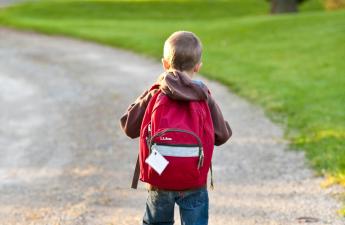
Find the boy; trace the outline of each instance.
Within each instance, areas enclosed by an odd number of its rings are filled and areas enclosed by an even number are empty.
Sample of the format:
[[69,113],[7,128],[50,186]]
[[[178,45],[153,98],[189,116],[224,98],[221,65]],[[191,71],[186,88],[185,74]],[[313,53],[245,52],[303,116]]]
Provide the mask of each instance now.
[[[214,145],[220,145],[226,142],[232,134],[232,132],[228,124],[224,119],[219,107],[211,96],[207,87],[200,81],[192,80],[195,74],[199,71],[202,64],[201,61],[202,48],[200,40],[191,32],[179,31],[172,34],[166,41],[164,45],[164,56],[162,60],[163,67],[165,71],[159,78],[154,87],[157,87],[144,92],[128,109],[121,119],[121,124],[122,128],[127,135],[132,138],[136,138],[140,136],[140,129],[146,109],[152,97],[159,91],[170,98],[179,101],[203,101],[207,102],[213,125],[214,131]],[[205,182],[200,186],[178,191],[161,189],[149,184],[148,185],[149,196],[146,205],[146,211],[143,220],[143,224],[149,224],[153,225],[164,224],[169,225],[174,223],[174,208],[175,202],[180,206],[181,224],[186,225],[204,225],[208,224],[208,194]]]

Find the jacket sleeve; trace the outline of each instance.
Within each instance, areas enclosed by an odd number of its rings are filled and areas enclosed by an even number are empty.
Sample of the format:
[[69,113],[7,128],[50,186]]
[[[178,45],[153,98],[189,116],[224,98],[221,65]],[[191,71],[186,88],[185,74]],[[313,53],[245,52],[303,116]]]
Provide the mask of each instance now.
[[231,137],[232,133],[232,131],[227,121],[224,120],[222,113],[219,107],[210,94],[208,98],[208,103],[213,123],[215,134],[215,145],[218,146],[223,144]]
[[132,103],[127,110],[127,112],[121,117],[120,122],[121,127],[125,134],[131,138],[136,138],[140,136],[140,131],[141,125],[145,112],[147,106],[150,100],[156,91],[157,90],[153,90],[151,91],[147,90]]

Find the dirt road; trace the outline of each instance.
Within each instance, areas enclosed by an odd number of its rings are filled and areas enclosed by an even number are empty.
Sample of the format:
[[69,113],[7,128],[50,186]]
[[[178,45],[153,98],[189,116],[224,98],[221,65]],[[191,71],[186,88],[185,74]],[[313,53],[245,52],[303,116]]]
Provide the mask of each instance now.
[[[157,62],[130,53],[80,41],[0,29],[0,214],[0,224],[45,225],[51,224],[130,225],[139,224],[143,214],[146,193],[143,185],[137,190],[130,190],[129,186],[137,152],[137,141],[132,141],[123,135],[118,124],[118,119],[135,97],[151,84],[162,70]],[[259,109],[230,93],[222,86],[213,82],[205,81],[220,104],[234,131],[234,136],[230,142],[220,148],[216,149],[214,161],[215,183],[216,189],[210,192],[210,225],[217,225],[281,225],[300,224],[299,217],[312,217],[318,220],[315,224],[326,224],[339,225],[344,224],[344,219],[337,218],[336,211],[340,205],[332,196],[338,192],[337,188],[324,190],[319,187],[320,182],[306,166],[303,153],[287,150],[287,144],[282,138],[282,129],[270,122]]]
[[6,7],[10,5],[13,5],[24,1],[26,0],[0,0],[0,7]]

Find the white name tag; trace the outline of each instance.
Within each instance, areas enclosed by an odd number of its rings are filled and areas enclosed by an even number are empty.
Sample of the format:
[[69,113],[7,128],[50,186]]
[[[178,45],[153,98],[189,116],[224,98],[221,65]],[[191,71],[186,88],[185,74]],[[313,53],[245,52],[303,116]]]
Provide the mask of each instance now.
[[167,166],[169,162],[158,152],[153,148],[151,153],[149,156],[145,161],[148,165],[150,165],[160,176],[164,170]]

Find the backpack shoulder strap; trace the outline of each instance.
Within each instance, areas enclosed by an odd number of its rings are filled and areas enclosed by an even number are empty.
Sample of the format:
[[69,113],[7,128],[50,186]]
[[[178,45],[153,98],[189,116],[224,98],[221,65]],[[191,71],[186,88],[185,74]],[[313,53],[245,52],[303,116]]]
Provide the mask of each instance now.
[[139,156],[138,154],[137,158],[134,172],[132,180],[131,188],[133,189],[137,189],[139,178],[140,169],[139,162]]
[[[133,175],[131,187],[133,189],[137,189],[140,173],[139,156],[139,154],[138,153],[136,163]],[[160,92],[159,88],[159,84],[155,84],[148,90],[151,91],[157,89],[159,90],[155,93],[155,94],[151,99],[149,103],[149,104],[157,99],[157,97]]]

